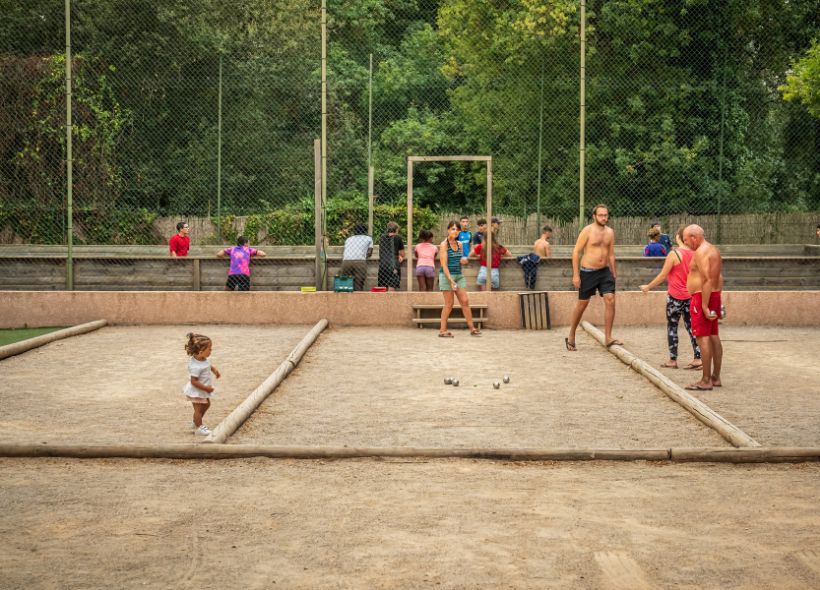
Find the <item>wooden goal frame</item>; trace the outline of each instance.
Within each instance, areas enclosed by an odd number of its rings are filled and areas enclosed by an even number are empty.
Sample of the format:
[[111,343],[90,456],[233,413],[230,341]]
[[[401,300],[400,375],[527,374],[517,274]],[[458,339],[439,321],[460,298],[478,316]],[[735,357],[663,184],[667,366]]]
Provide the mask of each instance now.
[[[451,155],[449,156],[408,156],[407,161],[407,259],[408,263],[407,282],[407,292],[413,292],[414,275],[413,270],[414,265],[413,256],[413,175],[415,162],[486,162],[486,217],[488,221],[488,230],[485,237],[484,248],[486,252],[492,252],[492,156],[464,155]],[[492,291],[491,268],[492,255],[487,255],[489,262],[487,276],[487,291]]]

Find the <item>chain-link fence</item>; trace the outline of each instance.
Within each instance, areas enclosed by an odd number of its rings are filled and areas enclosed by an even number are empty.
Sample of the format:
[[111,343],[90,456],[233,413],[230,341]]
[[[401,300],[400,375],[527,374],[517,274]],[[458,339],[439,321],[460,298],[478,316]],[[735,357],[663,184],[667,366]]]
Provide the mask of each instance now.
[[[785,101],[780,86],[817,37],[818,1],[756,3],[628,0],[586,1],[584,24],[585,108],[581,110],[581,13],[579,1],[355,0],[327,2],[327,179],[320,244],[316,245],[316,156],[313,143],[322,135],[322,13],[320,0],[166,0],[0,0],[0,232],[7,287],[37,280],[41,288],[63,288],[69,230],[66,173],[66,4],[70,4],[73,176],[71,185],[73,288],[223,289],[229,264],[214,257],[242,236],[269,256],[252,264],[254,289],[297,289],[301,286],[333,286],[345,240],[359,231],[376,242],[365,288],[377,285],[379,261],[389,265],[382,237],[390,220],[406,228],[407,155],[488,155],[493,157],[493,213],[503,219],[500,241],[528,248],[546,222],[554,227],[553,243],[571,245],[594,203],[608,203],[620,244],[644,244],[649,224],[659,220],[670,233],[681,223],[698,222],[721,244],[810,243],[820,216],[820,119],[801,101]],[[430,229],[437,244],[449,219],[468,215],[472,232],[485,212],[486,173],[482,163],[436,162],[417,167],[414,177],[414,229]],[[186,260],[170,260],[168,243],[180,222],[187,223],[192,247]],[[585,162],[581,202],[579,163],[582,111]]]

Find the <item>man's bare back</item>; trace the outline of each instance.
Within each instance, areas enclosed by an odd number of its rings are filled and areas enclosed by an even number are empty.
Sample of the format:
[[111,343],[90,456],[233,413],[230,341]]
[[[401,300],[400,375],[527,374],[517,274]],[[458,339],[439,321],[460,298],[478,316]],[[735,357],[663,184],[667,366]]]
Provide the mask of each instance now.
[[549,258],[551,255],[551,247],[548,241],[544,238],[540,238],[533,244],[533,252],[537,255],[542,258]]
[[687,289],[691,295],[703,291],[704,278],[707,278],[710,284],[709,291],[721,291],[723,286],[722,263],[722,257],[717,247],[710,243],[704,240],[697,248],[691,262],[690,271],[687,280]]

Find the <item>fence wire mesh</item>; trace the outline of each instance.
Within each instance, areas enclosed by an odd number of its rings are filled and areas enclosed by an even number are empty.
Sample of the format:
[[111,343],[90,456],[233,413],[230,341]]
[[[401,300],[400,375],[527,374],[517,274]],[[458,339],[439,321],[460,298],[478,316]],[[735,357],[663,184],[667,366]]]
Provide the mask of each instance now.
[[[72,230],[75,288],[223,289],[229,264],[214,257],[242,236],[269,256],[253,263],[253,289],[290,289],[319,284],[332,288],[345,240],[359,231],[371,235],[376,245],[365,288],[377,285],[381,238],[389,221],[406,228],[407,155],[488,155],[493,157],[493,213],[503,219],[500,241],[528,249],[545,223],[554,227],[553,244],[571,245],[595,202],[608,203],[620,244],[643,244],[651,222],[659,221],[670,234],[682,223],[697,222],[720,244],[811,242],[820,216],[820,121],[815,78],[801,95],[795,75],[817,69],[819,0],[767,3],[630,0],[585,2],[585,192],[580,221],[581,10],[577,0],[344,0],[327,2],[327,175],[322,254],[316,260],[314,140],[322,135],[322,12],[319,0],[166,0],[70,0],[73,140]],[[66,172],[66,37],[64,0],[0,0],[0,232],[7,288],[17,288],[37,274],[40,288],[63,288],[69,229]],[[414,178],[414,228],[431,230],[437,244],[449,219],[469,216],[472,231],[485,212],[486,173],[483,163],[438,162],[416,167]],[[188,260],[169,260],[168,242],[181,221],[189,225],[191,248]],[[41,257],[40,267],[26,271],[13,257]]]

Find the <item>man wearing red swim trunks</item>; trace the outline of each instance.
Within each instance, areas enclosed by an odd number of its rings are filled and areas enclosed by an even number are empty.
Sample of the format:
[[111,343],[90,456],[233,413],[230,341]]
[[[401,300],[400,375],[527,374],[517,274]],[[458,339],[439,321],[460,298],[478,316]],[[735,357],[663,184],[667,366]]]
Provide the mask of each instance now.
[[718,328],[721,306],[721,293],[723,285],[722,266],[722,257],[717,247],[705,240],[704,231],[699,225],[690,225],[684,231],[684,243],[695,252],[687,280],[687,288],[692,297],[690,307],[692,334],[696,337],[702,353],[702,379],[685,387],[689,390],[711,390],[722,385],[720,377],[723,351]]

